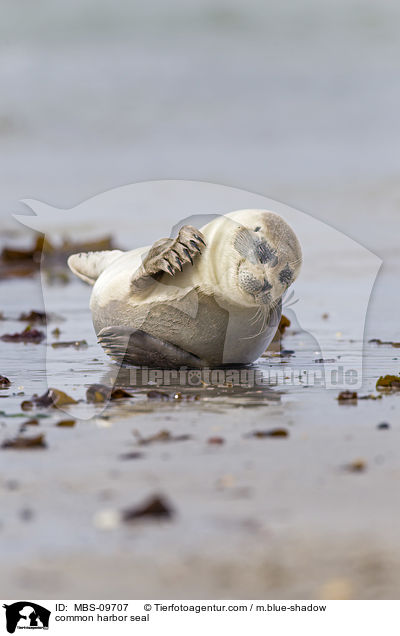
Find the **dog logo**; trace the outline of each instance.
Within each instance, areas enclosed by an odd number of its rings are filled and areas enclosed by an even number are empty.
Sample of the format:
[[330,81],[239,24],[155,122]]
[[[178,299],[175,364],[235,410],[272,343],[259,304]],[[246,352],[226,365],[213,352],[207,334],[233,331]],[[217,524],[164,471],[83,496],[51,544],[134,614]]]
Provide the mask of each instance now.
[[45,608],[35,603],[28,601],[21,601],[8,605],[4,604],[3,606],[6,611],[6,626],[9,633],[13,634],[17,628],[20,629],[48,629],[49,621],[51,612]]

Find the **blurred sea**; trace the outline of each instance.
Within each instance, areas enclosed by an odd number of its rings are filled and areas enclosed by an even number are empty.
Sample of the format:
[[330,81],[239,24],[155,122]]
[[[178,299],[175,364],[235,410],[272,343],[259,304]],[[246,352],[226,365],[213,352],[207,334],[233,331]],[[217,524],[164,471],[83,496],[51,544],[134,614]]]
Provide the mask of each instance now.
[[209,181],[247,189],[287,203],[334,226],[385,260],[375,291],[376,305],[370,308],[375,321],[392,312],[393,289],[396,282],[400,199],[399,111],[400,5],[394,1],[305,0],[300,3],[219,1],[131,3],[100,0],[37,0],[2,0],[0,27],[0,217],[2,230],[22,230],[9,215],[25,209],[17,201],[30,196],[66,209],[93,195],[118,185],[153,179],[192,179]]

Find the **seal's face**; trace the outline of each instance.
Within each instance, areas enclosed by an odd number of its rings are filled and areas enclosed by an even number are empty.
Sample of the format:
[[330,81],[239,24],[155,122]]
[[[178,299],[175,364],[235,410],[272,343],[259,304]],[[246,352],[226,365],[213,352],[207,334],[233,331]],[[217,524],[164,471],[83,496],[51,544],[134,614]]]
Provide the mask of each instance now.
[[236,279],[236,287],[241,295],[241,300],[244,304],[257,306],[264,305],[271,305],[278,301],[297,277],[301,264],[302,257],[300,245],[296,236],[288,224],[280,217],[272,212],[260,212],[252,225],[248,224],[239,226],[234,236],[233,246],[237,256],[236,272],[231,272]]

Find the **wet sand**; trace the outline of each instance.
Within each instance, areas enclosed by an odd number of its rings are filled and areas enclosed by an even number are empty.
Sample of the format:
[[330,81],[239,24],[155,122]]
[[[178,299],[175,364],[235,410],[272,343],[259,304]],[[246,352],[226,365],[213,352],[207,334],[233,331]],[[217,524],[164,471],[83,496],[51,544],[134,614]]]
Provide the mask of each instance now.
[[[170,400],[147,398],[147,390],[130,387],[135,397],[107,406],[86,404],[85,393],[88,385],[105,381],[115,368],[95,342],[87,306],[88,288],[76,280],[65,287],[52,287],[63,321],[49,322],[48,340],[40,344],[0,343],[2,371],[13,383],[1,392],[1,441],[17,436],[22,423],[40,413],[39,426],[26,426],[25,437],[44,432],[47,448],[26,450],[1,449],[1,463],[3,572],[1,593],[5,596],[69,597],[98,598],[149,597],[192,598],[396,598],[400,576],[398,542],[399,527],[396,502],[400,472],[398,394],[383,395],[381,399],[339,405],[336,391],[309,385],[264,387],[256,389],[221,387],[184,390],[182,399],[174,399],[175,387],[165,388]],[[84,402],[69,407],[21,412],[21,402],[46,390],[45,353],[57,339],[50,334],[56,325],[62,330],[58,340],[87,339],[89,346],[84,349],[52,349],[51,385]],[[398,370],[398,357],[393,347],[366,344],[365,381],[359,395],[377,394],[375,383],[378,375]],[[264,369],[316,367],[315,352],[299,345],[301,335],[288,329],[281,343],[295,355],[260,359],[256,367]],[[175,512],[169,520],[146,518],[130,523],[121,521],[118,514],[158,493]],[[4,312],[11,318],[28,309],[25,298],[34,294],[35,280],[1,282],[9,301]],[[166,430],[179,439],[140,444],[140,440]],[[285,429],[287,437],[251,437],[252,432]],[[1,321],[1,333],[20,330],[22,323],[12,319]],[[57,427],[58,422],[73,417],[76,421],[75,427]],[[350,354],[356,343],[342,342],[339,347]],[[362,470],[351,470],[350,464],[362,459]],[[222,438],[222,444],[209,444],[209,438]],[[186,400],[186,392],[199,398]],[[377,428],[384,421],[390,428]]]

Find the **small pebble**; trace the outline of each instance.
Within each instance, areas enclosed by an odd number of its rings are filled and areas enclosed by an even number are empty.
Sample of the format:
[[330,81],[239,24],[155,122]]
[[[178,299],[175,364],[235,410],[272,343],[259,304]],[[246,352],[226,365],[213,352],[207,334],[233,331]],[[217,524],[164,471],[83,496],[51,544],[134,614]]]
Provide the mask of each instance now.
[[120,523],[121,519],[121,515],[117,510],[109,509],[104,509],[96,512],[93,518],[93,523],[96,528],[102,530],[112,530],[118,527]]
[[19,482],[15,479],[10,479],[5,482],[5,487],[9,490],[13,491],[18,489],[19,487]]
[[139,459],[143,457],[143,454],[139,452],[133,451],[119,455],[120,459],[127,460],[132,460]]
[[70,419],[67,419],[57,422],[57,426],[60,427],[74,427],[76,423],[76,420]]
[[31,521],[34,515],[34,513],[32,509],[28,508],[25,508],[20,511],[19,515],[22,521]]
[[366,462],[362,459],[357,459],[348,464],[346,468],[351,472],[363,472],[365,471],[367,466]]
[[216,436],[208,438],[207,443],[213,445],[221,445],[225,443],[225,442],[224,438]]

